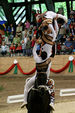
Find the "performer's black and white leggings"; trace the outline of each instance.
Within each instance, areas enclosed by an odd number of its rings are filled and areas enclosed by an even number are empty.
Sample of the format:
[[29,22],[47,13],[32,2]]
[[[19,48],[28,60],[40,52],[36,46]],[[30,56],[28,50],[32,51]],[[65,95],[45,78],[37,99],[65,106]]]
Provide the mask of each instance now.
[[[30,90],[34,85],[36,76],[37,74],[37,70],[36,73],[33,77],[27,79],[25,83],[24,90],[24,103],[27,104],[27,97],[28,93]],[[50,74],[51,61],[46,72],[47,76],[48,79]]]

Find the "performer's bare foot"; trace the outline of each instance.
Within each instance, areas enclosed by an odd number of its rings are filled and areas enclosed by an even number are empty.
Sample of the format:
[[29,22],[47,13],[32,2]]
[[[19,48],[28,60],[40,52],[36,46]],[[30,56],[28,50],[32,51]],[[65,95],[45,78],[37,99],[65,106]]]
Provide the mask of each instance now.
[[25,103],[24,102],[21,106],[21,108],[23,108],[28,104]]
[[55,104],[51,102],[50,104],[49,104],[53,111],[55,111],[54,105]]

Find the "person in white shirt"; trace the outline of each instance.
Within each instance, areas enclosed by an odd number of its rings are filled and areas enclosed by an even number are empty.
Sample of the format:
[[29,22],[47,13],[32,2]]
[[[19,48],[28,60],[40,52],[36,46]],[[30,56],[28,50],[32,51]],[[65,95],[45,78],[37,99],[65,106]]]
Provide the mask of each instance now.
[[25,45],[24,40],[22,40],[22,48],[23,56],[27,55],[26,54],[26,43]]
[[3,42],[1,48],[1,53],[3,56],[7,54],[7,45],[6,47],[5,42]]
[[24,42],[26,45],[27,41],[27,34],[25,34],[24,38]]
[[17,25],[19,26],[16,27],[16,32],[21,39],[22,37],[22,27],[21,23]]

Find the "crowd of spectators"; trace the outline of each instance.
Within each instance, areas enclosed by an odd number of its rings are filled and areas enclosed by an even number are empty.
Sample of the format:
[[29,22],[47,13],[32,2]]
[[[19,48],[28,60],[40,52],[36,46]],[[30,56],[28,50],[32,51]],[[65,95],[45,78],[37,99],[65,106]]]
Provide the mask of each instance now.
[[36,26],[34,26],[31,24],[30,24],[28,20],[23,24],[21,23],[17,25],[16,30],[11,23],[10,27],[9,25],[8,27],[5,31],[5,35],[2,36],[0,33],[0,52],[4,57],[8,52],[9,57],[10,55],[11,57],[16,55],[17,56],[32,56],[32,48],[34,47],[35,41],[35,36]]
[[60,31],[59,29],[59,34],[58,35],[56,45],[57,43],[57,47],[56,50],[57,48],[56,52],[57,50],[56,54],[75,54],[75,12],[73,11],[71,11],[70,14],[70,16],[67,23],[61,26]]
[[[40,22],[36,22],[39,23],[36,25],[35,23],[35,25],[31,23],[27,20],[26,21],[23,25],[23,23],[19,23],[16,27],[16,28],[12,25],[14,24],[11,24],[5,28],[5,34],[3,37],[0,33],[0,55],[1,53],[4,57],[7,54],[12,57],[13,56],[32,56],[32,51],[35,43],[36,37],[37,27],[38,25]],[[56,46],[56,54],[75,54],[75,12],[71,11],[70,16],[68,20],[68,23],[63,25],[62,24],[61,28],[59,24],[59,29],[60,27],[59,33],[57,37],[56,44],[55,48]],[[40,13],[38,12],[39,13],[35,15],[37,15]]]

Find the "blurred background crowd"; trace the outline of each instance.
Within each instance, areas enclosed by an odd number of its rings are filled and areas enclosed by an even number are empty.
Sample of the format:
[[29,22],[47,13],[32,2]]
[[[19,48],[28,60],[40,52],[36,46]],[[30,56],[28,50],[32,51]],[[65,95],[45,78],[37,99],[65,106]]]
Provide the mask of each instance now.
[[[20,22],[15,28],[13,24],[7,25],[4,27],[5,33],[5,35],[0,34],[0,56],[11,56],[9,57],[16,56],[32,56],[32,52],[35,42],[36,38],[37,26],[36,22],[34,23],[30,23],[27,19],[25,23]],[[54,49],[55,49],[55,54],[59,55],[62,54],[75,54],[75,12],[71,10],[70,15],[68,19],[68,22],[65,24],[61,26],[61,22],[59,25],[59,31],[56,41]],[[38,9],[36,12],[35,18],[38,14],[40,14]],[[39,19],[39,21],[38,24],[40,21]]]

